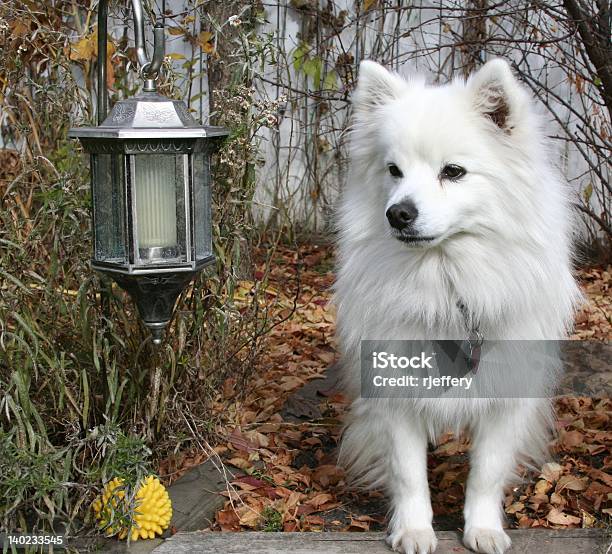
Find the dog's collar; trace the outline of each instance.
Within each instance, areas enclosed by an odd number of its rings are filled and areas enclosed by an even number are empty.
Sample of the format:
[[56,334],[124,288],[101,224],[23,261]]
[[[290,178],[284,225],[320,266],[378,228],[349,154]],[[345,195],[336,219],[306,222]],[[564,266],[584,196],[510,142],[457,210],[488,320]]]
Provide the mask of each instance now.
[[475,344],[478,343],[481,345],[484,339],[478,322],[474,315],[470,312],[465,303],[461,300],[457,301],[457,306],[462,316],[466,332],[468,336],[467,340]]

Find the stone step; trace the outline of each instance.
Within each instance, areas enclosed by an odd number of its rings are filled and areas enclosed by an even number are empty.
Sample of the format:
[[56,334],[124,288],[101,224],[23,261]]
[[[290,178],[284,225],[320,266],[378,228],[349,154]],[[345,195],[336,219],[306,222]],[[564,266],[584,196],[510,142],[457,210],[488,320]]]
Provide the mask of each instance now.
[[[339,532],[281,533],[249,532],[225,533],[206,531],[202,532],[179,532],[151,551],[155,554],[300,554],[388,554],[392,551],[384,544],[384,534],[380,533]],[[515,530],[507,531],[513,543],[508,554],[606,554],[610,546],[610,534],[601,529],[568,529],[564,530],[536,529]],[[437,532],[439,543],[435,554],[458,554],[471,552],[461,544],[460,537],[456,532]]]

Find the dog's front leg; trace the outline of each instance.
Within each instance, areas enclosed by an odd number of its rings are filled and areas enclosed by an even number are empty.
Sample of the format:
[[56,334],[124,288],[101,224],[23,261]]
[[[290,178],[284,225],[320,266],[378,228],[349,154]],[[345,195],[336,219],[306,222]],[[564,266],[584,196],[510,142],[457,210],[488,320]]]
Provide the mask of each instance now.
[[390,438],[391,442],[387,464],[387,484],[392,501],[392,514],[389,526],[388,544],[395,550],[407,554],[427,554],[435,551],[437,540],[432,527],[432,513],[427,475],[427,434],[422,424],[417,421],[395,421],[390,423]]
[[517,460],[517,454],[524,440],[525,420],[517,417],[515,413],[500,410],[497,413],[486,415],[473,431],[471,452],[470,456],[471,468],[467,485],[464,511],[465,521],[464,543],[474,551],[487,554],[501,554],[509,548],[511,543],[510,539],[503,529],[503,519],[502,504],[504,497],[504,489],[513,473]]

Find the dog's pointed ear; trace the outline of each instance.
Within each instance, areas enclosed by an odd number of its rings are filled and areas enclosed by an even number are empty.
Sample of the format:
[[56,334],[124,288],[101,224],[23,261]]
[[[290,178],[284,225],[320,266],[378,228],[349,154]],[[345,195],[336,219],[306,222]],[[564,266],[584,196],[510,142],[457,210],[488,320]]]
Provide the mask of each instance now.
[[399,97],[406,87],[405,81],[398,75],[389,71],[379,64],[370,60],[365,60],[360,63],[357,87],[352,95],[352,102],[354,109],[358,112],[367,112]]
[[514,75],[508,63],[501,59],[494,59],[488,62],[468,79],[467,88],[471,100],[476,110],[489,119],[500,129],[508,133],[514,129],[529,101],[528,95]]

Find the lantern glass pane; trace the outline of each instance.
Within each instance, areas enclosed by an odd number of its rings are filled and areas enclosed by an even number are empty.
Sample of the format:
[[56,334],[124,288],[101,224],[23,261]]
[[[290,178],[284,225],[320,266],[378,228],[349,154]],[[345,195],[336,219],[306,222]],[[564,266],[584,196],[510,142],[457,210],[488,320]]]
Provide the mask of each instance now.
[[123,156],[119,154],[92,154],[92,173],[93,222],[94,226],[94,261],[115,264],[123,264],[127,263],[125,233],[125,205]]
[[136,265],[163,264],[178,264],[190,261],[189,245],[187,241],[186,224],[188,220],[186,212],[186,155],[162,154],[141,154],[132,156],[132,182],[135,252],[135,261]]
[[212,255],[211,216],[211,209],[210,172],[209,157],[207,153],[197,153],[193,155],[193,180],[194,202],[194,233],[196,260],[204,259]]

